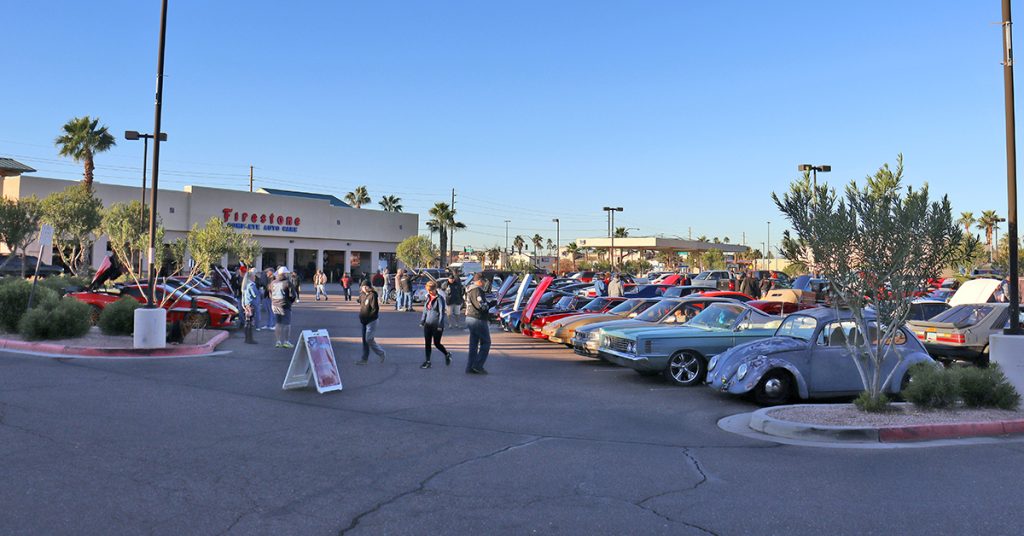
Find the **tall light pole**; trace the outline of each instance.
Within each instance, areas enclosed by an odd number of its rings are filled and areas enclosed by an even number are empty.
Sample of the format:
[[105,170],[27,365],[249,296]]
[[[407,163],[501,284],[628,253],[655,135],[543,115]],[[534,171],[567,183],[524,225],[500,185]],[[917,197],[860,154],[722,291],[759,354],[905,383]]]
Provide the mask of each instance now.
[[998,231],[999,223],[1005,222],[1008,220],[1005,218],[998,218],[995,220],[994,231],[994,241],[992,246],[990,249],[990,258],[989,263],[993,262],[995,252],[998,248]]
[[614,213],[623,211],[623,207],[607,207],[607,206],[602,209],[608,213],[609,217],[609,233],[611,241],[609,250],[610,264],[613,272],[615,268],[614,251],[614,236],[615,232],[614,223]]
[[160,143],[162,138],[161,130],[162,108],[162,91],[163,85],[166,27],[168,0],[162,0],[161,15],[158,50],[157,80],[155,98],[154,127],[154,148],[150,212],[148,249],[149,269],[149,294],[148,307],[156,307],[156,287],[155,260],[156,252],[155,243],[157,211]]
[[556,225],[556,234],[554,270],[554,274],[557,275],[559,267],[560,261],[560,222],[559,218],[555,218],[552,220]]
[[831,172],[831,165],[822,165],[800,164],[798,167],[798,171],[806,172],[810,170],[813,174],[813,185],[816,191],[817,184],[816,177],[817,172]]
[[1010,0],[1002,0],[1004,99],[1007,173],[1008,219],[1008,242],[1010,275],[1009,288],[1009,303],[1008,308],[1009,326],[1004,332],[1013,335],[1021,334],[1019,319],[1020,300],[1019,284],[1017,210],[1016,163],[1013,62],[1011,31],[1012,33],[1011,7]]
[[[144,143],[144,151],[142,173],[141,206],[140,209],[140,225],[145,225],[146,191],[148,156],[148,140],[154,137],[152,134],[146,134],[135,131],[125,131],[124,135],[126,140],[134,140],[143,139]],[[139,264],[139,274],[141,275],[143,268],[144,257],[140,253]],[[167,133],[160,133],[160,141],[167,141]]]
[[767,220],[767,229],[766,258],[770,260],[768,262],[769,264],[768,269],[771,269],[770,261],[771,257],[771,251],[770,228],[771,222]]
[[507,265],[510,253],[509,250],[509,224],[511,220],[504,220],[506,229],[505,230],[505,260],[503,264],[503,269],[507,267]]

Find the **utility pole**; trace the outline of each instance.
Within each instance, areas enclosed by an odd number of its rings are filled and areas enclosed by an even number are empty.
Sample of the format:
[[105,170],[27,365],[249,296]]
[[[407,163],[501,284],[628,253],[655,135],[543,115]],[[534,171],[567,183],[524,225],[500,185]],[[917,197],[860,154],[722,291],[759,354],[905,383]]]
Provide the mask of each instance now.
[[555,262],[554,261],[555,267],[554,272],[556,276],[559,268],[560,258],[560,218],[554,218],[553,221],[556,225]]
[[[448,264],[453,260],[454,242],[454,225],[451,224],[449,231],[449,241]],[[455,199],[456,197],[455,188],[452,188],[451,201],[451,210],[453,217],[453,224],[454,224],[454,215],[456,211],[455,206]]]
[[249,184],[249,190],[251,194],[253,191],[253,185],[254,181],[253,174],[254,169],[253,165],[250,165]]
[[1009,303],[1008,308],[1009,326],[1004,332],[1011,335],[1021,335],[1021,329],[1019,319],[1020,301],[1018,253],[1017,204],[1016,169],[1015,126],[1012,39],[1011,0],[1002,0],[1004,62],[1003,60],[1006,146],[1008,211],[1007,220],[1008,227],[1007,231],[1010,275],[1009,286]]
[[156,279],[155,266],[156,248],[155,244],[157,211],[159,171],[159,161],[161,134],[162,104],[162,96],[164,69],[165,45],[168,0],[162,0],[161,16],[158,51],[158,66],[155,100],[154,125],[153,133],[154,139],[154,147],[152,167],[152,178],[148,248],[148,257],[149,263],[148,272],[150,284],[148,300],[146,307],[156,308]]
[[606,207],[608,206],[602,208],[609,213],[609,234],[611,241],[609,251],[609,259],[612,270],[614,271],[615,267],[614,252],[614,213],[617,212],[623,211],[623,207]]

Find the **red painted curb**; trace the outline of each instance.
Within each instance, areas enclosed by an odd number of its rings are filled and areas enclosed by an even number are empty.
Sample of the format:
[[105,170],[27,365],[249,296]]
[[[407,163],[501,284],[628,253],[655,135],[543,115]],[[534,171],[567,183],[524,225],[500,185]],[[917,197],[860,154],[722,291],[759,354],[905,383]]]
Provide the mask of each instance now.
[[57,344],[0,339],[0,349],[60,355],[72,357],[133,357],[137,358],[154,357],[175,357],[201,355],[213,352],[216,347],[231,335],[226,331],[220,331],[205,343],[198,345],[180,345],[171,347],[148,349],[88,347],[70,346]]
[[1002,421],[924,425],[917,425],[902,427],[885,427],[878,430],[880,442],[891,442],[914,441],[987,436],[997,436],[1024,433],[1024,420],[1014,420],[1010,421]]

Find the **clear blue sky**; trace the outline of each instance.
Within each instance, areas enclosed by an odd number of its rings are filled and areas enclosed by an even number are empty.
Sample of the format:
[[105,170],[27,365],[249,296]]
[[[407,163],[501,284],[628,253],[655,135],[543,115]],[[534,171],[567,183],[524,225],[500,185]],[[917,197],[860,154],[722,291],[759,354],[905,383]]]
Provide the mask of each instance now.
[[[727,237],[761,247],[769,219],[774,243],[785,225],[769,194],[787,189],[799,163],[832,164],[834,173],[818,177],[837,184],[865,176],[903,152],[909,181],[950,195],[956,211],[1006,210],[999,1],[665,1],[369,2],[339,1],[303,2],[170,0],[163,125],[171,140],[163,146],[161,186],[179,188],[188,183],[247,189],[249,164],[256,165],[257,185],[342,194],[365,183],[375,202],[386,193],[400,196],[407,211],[420,213],[458,189],[457,210],[470,231],[456,235],[456,245],[504,245],[504,219],[511,219],[510,235],[554,237],[553,217],[562,218],[562,241],[605,233],[604,205],[624,206],[616,224],[640,229],[630,233]],[[97,115],[115,133],[152,130],[159,1],[7,2],[4,7],[4,81],[0,86],[0,155],[11,155],[50,176],[79,178],[81,165],[59,158],[51,142],[64,122],[77,115]],[[116,148],[97,157],[97,181],[137,184],[142,150],[137,142],[120,141]]]

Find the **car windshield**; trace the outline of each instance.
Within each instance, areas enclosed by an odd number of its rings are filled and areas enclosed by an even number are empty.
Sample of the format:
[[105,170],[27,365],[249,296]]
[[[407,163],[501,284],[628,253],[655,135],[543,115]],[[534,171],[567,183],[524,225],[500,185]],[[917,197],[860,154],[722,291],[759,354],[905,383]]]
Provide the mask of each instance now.
[[662,301],[651,307],[635,318],[639,320],[647,322],[657,322],[674,310],[679,303],[676,301]]
[[[635,299],[631,300],[627,300],[622,302],[608,311],[613,314],[627,314],[633,311],[634,308],[643,303],[643,300]],[[595,302],[591,302],[592,305]]]
[[734,304],[718,303],[713,303],[707,307],[688,322],[688,326],[717,331],[730,330],[745,310],[742,306]]
[[692,279],[697,280],[706,280],[710,278],[712,274],[712,272],[708,271],[703,271],[705,272],[701,272]]
[[573,296],[564,296],[559,299],[555,305],[556,308],[563,309],[567,309],[571,307],[573,300]]
[[599,312],[605,309],[611,300],[604,298],[596,298],[585,306],[582,310],[586,312]]
[[781,324],[775,334],[775,336],[782,336],[795,338],[809,341],[813,336],[818,321],[813,317],[801,315],[790,315]]
[[975,325],[991,313],[995,307],[991,305],[967,304],[954,307],[935,316],[929,321],[965,325]]

